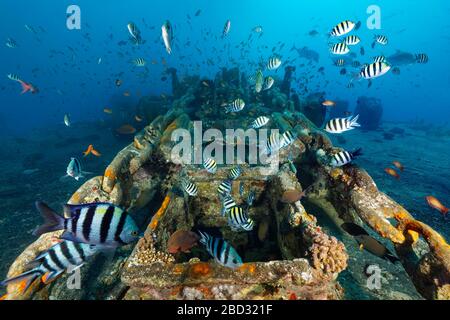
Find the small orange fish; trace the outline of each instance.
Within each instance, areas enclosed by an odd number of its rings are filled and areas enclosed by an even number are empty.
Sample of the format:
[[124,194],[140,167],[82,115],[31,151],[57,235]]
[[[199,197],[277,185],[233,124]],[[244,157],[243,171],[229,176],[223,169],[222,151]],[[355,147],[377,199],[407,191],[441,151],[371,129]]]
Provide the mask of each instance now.
[[87,150],[84,152],[83,152],[85,157],[86,156],[90,154],[93,154],[95,156],[100,157],[101,155],[98,151],[94,149],[92,144],[90,145],[89,145]]
[[137,115],[136,114],[135,119],[137,122],[141,122],[144,120],[142,118]]
[[444,215],[445,215],[448,213],[449,209],[442,204],[438,199],[433,196],[427,196],[426,199],[430,207],[431,207],[438,210],[439,211]]
[[85,155],[83,156],[86,156],[90,154],[93,148],[93,145],[89,145],[86,151],[82,153]]
[[326,100],[322,102],[322,105],[326,107],[333,107],[335,106],[335,102],[330,100]]
[[101,153],[94,149],[92,149],[91,152],[94,156],[99,157],[101,157]]
[[393,161],[392,164],[402,172],[404,171],[404,166],[398,161]]
[[130,97],[130,94],[128,91],[124,92],[123,96],[124,95],[126,97]]
[[105,108],[103,109],[104,113],[111,114],[114,112],[112,110],[108,108]]
[[137,130],[132,126],[128,124],[126,124],[116,129],[116,132],[123,135],[127,135],[134,134]]
[[400,176],[394,169],[390,168],[385,168],[384,171],[391,176],[397,178],[395,179],[400,179]]

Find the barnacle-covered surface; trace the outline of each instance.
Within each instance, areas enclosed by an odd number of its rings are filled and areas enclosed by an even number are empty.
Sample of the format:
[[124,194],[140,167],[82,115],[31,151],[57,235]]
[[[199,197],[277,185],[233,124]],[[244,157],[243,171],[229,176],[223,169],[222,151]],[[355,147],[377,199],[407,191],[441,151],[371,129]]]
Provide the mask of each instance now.
[[[402,264],[418,291],[427,299],[450,299],[450,248],[445,239],[430,227],[415,219],[402,207],[378,189],[370,176],[362,169],[352,164],[340,169],[329,167],[330,156],[340,151],[316,125],[324,119],[323,108],[315,108],[322,94],[316,94],[299,103],[275,87],[260,97],[250,91],[238,69],[223,69],[214,80],[189,77],[179,81],[172,70],[174,86],[174,100],[170,111],[157,117],[134,137],[133,141],[118,154],[105,170],[104,175],[90,179],[73,194],[68,203],[82,203],[105,201],[119,205],[131,211],[145,230],[145,236],[132,248],[122,248],[112,257],[98,257],[83,267],[83,279],[89,279],[91,284],[79,290],[65,290],[65,276],[48,286],[36,282],[25,294],[15,285],[9,285],[7,299],[75,299],[287,299],[293,296],[300,299],[339,299],[343,297],[343,290],[337,281],[338,275],[348,267],[348,253],[343,243],[335,237],[326,233],[316,217],[318,212],[304,209],[312,204],[324,213],[339,227],[342,222],[353,222],[369,228],[393,244]],[[268,127],[282,131],[291,130],[297,134],[298,140],[280,152],[279,170],[272,171],[261,165],[242,165],[243,173],[233,184],[232,194],[240,204],[251,189],[257,195],[248,215],[255,221],[255,230],[251,233],[234,232],[229,228],[226,218],[220,215],[221,207],[216,188],[227,176],[231,166],[221,166],[215,175],[203,171],[200,164],[181,166],[172,162],[171,151],[174,144],[172,133],[177,129],[193,130],[195,120],[202,119],[203,129],[246,128],[261,111],[272,118]],[[213,261],[200,246],[189,253],[167,254],[167,242],[171,234],[178,230],[191,230],[215,227],[242,255],[245,265],[235,270],[224,268]],[[50,247],[59,233],[42,235],[22,253],[11,266],[8,276],[14,276],[27,270],[27,264],[41,251]],[[248,104],[245,116],[227,115],[218,107],[237,96],[243,96]],[[199,186],[198,196],[191,198],[178,190],[181,178],[188,178]],[[291,171],[288,160],[289,153],[298,170],[296,174]],[[241,181],[244,185],[243,195],[238,191]]]

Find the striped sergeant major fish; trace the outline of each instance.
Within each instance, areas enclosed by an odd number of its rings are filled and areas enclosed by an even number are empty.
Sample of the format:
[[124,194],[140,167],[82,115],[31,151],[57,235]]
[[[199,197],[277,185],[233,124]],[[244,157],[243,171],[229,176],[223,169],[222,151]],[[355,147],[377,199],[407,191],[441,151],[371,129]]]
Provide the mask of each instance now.
[[245,106],[245,101],[239,98],[230,103],[225,109],[226,114],[227,113],[234,112],[238,112],[243,110]]
[[297,138],[297,136],[291,131],[289,130],[284,133],[283,134],[280,139],[280,148],[283,148],[289,145],[294,142]]
[[423,53],[420,53],[415,55],[415,61],[418,63],[424,64],[428,62],[429,60],[428,55]]
[[374,63],[373,63],[363,67],[360,72],[359,75],[360,78],[369,79],[371,79],[379,77],[387,73],[391,68],[391,66],[385,62],[376,62]]
[[265,116],[260,116],[253,121],[251,125],[251,128],[256,129],[258,129],[266,125],[270,120],[271,119]]
[[271,57],[268,62],[266,67],[267,67],[268,70],[275,70],[279,68],[281,66],[282,62],[280,58],[276,56],[272,57]]
[[15,277],[7,279],[0,283],[1,286],[3,286],[20,281],[26,281],[23,293],[27,291],[31,284],[39,278],[46,284],[50,283],[67,270],[73,270],[82,266],[87,260],[90,257],[97,253],[98,251],[95,245],[66,241],[62,241],[37,256],[30,264],[33,268]]
[[386,57],[382,55],[378,56],[377,56],[373,58],[373,63],[382,62],[387,62]]
[[221,238],[213,237],[206,233],[199,231],[201,237],[200,241],[206,248],[209,254],[214,257],[215,261],[221,265],[230,268],[234,269],[240,267],[242,264],[242,260],[237,252],[228,242]]
[[221,215],[224,216],[229,212],[229,210],[236,206],[237,206],[237,204],[233,198],[229,195],[226,195],[222,200],[222,210]]
[[351,162],[357,158],[358,156],[362,155],[362,149],[360,148],[352,152],[344,151],[337,153],[332,156],[331,165],[334,167],[338,167],[343,166]]
[[146,64],[147,63],[145,59],[141,58],[136,58],[138,59],[134,59],[132,62],[135,66],[140,67],[144,67]]
[[374,40],[372,44],[372,48],[375,48],[375,46],[377,43],[383,45],[387,45],[388,43],[388,38],[386,36],[382,35],[375,35],[374,38]]
[[255,89],[256,93],[260,93],[262,91],[263,87],[264,80],[263,78],[263,74],[261,70],[257,70],[255,77]]
[[215,160],[211,158],[206,158],[203,163],[203,167],[210,173],[215,174],[217,170],[217,164]]
[[228,221],[229,225],[232,229],[237,231],[238,230],[242,229],[246,231],[250,231],[253,230],[254,224],[253,220],[249,218],[247,213],[242,207],[238,206],[233,206],[228,212]]
[[331,44],[329,48],[329,49],[332,54],[339,55],[344,55],[349,53],[350,51],[349,47],[345,43],[341,42],[343,43],[339,43]]
[[269,76],[265,78],[263,83],[263,87],[262,89],[263,91],[268,90],[272,87],[275,81],[273,77]]
[[352,62],[352,67],[357,68],[358,68],[362,65],[361,64],[359,61],[355,60]]
[[335,37],[339,37],[344,35],[352,31],[353,29],[357,30],[361,27],[361,23],[360,21],[356,23],[353,22],[349,20],[345,20],[335,26],[331,31],[329,35]]
[[246,203],[248,207],[252,206],[255,199],[255,197],[256,195],[254,190],[251,190],[248,195],[246,201]]
[[328,121],[325,127],[325,131],[329,133],[339,134],[347,131],[355,129],[355,127],[359,127],[361,126],[357,123],[359,116],[360,115],[356,115],[353,119],[351,116],[347,118],[338,118],[332,119]]
[[222,182],[221,183],[218,188],[218,192],[220,196],[224,197],[230,194],[232,189],[232,181],[230,180],[226,180]]
[[11,38],[8,38],[5,44],[8,48],[12,48],[13,49],[17,47],[17,44],[15,40]]
[[229,177],[230,179],[235,180],[242,174],[242,168],[238,165],[236,166],[235,166],[230,170]]
[[171,45],[173,38],[173,30],[170,22],[168,20],[162,25],[161,30],[162,28],[162,36],[165,47],[168,54],[170,54],[172,53],[172,49]]
[[7,76],[10,80],[20,82],[21,80],[18,75],[14,74],[8,74]]
[[86,243],[96,245],[107,248],[115,248],[119,246],[126,245],[137,241],[139,237],[138,228],[132,217],[124,210],[110,203],[95,203],[75,205],[68,204],[64,205],[64,217],[59,215],[44,203],[37,201],[36,206],[45,220],[44,224],[36,229],[33,234],[37,236],[47,233],[59,230],[65,230],[61,238],[69,241]]
[[84,177],[85,174],[93,174],[90,172],[86,172],[82,171],[81,165],[80,161],[76,158],[74,158],[72,157],[68,165],[66,171],[66,175],[62,178],[67,177],[71,177],[78,181],[79,181],[79,179]]
[[335,64],[335,66],[341,67],[345,65],[345,60],[343,59],[337,59],[334,64]]
[[198,189],[197,185],[196,185],[187,179],[183,179],[185,180],[182,180],[181,185],[182,188],[188,195],[193,197],[197,195],[198,193]]
[[127,24],[127,28],[132,38],[134,38],[136,40],[140,39],[141,34],[139,29],[137,27],[133,22],[131,22]]
[[354,35],[349,35],[344,39],[344,43],[349,46],[355,45],[359,44],[361,40],[360,39],[358,36]]
[[229,20],[227,20],[224,26],[222,34],[222,38],[224,38],[229,34],[231,26],[231,21]]
[[266,146],[266,153],[270,155],[271,154],[277,152],[280,148],[280,135],[274,132],[272,132],[267,141]]

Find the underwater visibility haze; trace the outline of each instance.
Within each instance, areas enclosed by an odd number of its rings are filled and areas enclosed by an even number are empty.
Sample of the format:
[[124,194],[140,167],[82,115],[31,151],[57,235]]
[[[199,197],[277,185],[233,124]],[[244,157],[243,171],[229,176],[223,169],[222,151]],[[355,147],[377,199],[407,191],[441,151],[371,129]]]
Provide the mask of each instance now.
[[5,0],[0,3],[1,26],[0,103],[0,234],[3,238],[0,253],[0,299],[75,300],[261,300],[450,300],[450,221],[447,214],[450,203],[450,107],[447,96],[450,85],[450,30],[448,1],[316,1],[262,0],[72,1],[45,0],[23,3]]

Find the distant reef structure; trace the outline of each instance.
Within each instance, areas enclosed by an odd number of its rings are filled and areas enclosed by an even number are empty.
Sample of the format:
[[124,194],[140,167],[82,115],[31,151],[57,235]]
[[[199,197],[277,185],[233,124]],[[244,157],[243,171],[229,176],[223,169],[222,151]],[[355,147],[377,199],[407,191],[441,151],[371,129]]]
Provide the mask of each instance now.
[[[337,168],[330,166],[330,158],[344,150],[333,145],[327,135],[320,129],[326,119],[327,109],[322,104],[325,94],[320,92],[308,96],[290,95],[290,69],[283,79],[276,78],[273,88],[256,93],[249,77],[236,68],[222,68],[213,79],[197,76],[189,76],[179,79],[175,69],[171,69],[173,92],[170,97],[143,97],[136,108],[148,119],[143,128],[132,135],[131,143],[120,151],[105,169],[104,174],[87,180],[68,200],[69,204],[108,202],[126,209],[146,232],[136,244],[118,249],[114,257],[98,255],[81,268],[81,286],[79,290],[67,289],[71,274],[65,274],[50,284],[44,284],[39,277],[25,293],[18,284],[9,284],[4,299],[290,299],[343,299],[345,293],[337,278],[351,262],[343,242],[328,233],[317,217],[326,217],[338,231],[344,222],[358,224],[389,243],[418,292],[426,299],[450,299],[450,247],[444,238],[429,226],[417,220],[399,204],[378,189],[375,183],[365,170],[353,164]],[[248,210],[248,216],[255,222],[252,232],[236,232],[231,229],[226,218],[220,214],[222,206],[217,190],[220,184],[228,178],[232,165],[219,165],[215,174],[208,173],[200,164],[180,164],[172,154],[174,144],[172,134],[177,129],[193,130],[195,121],[202,120],[203,130],[214,128],[224,134],[225,129],[247,129],[259,115],[271,118],[266,129],[277,129],[282,133],[290,132],[297,139],[279,151],[279,169],[272,170],[261,164],[241,163],[242,174],[232,183],[230,194],[242,205],[252,192],[255,200]],[[214,262],[201,245],[195,247],[195,241],[185,244],[189,250],[180,251],[167,248],[173,234],[199,230],[216,230],[242,255],[243,265],[234,270]],[[24,250],[10,266],[8,277],[13,277],[28,270],[30,261],[52,245],[61,231],[43,235]],[[360,123],[370,131],[380,124],[382,112],[380,100],[360,96],[355,113],[360,114]],[[189,197],[179,189],[183,179],[191,180],[198,188],[197,196]],[[226,113],[225,109],[237,99],[245,101],[244,110]],[[337,102],[336,116],[346,111],[346,103]],[[300,53],[315,60],[316,54],[301,48]],[[256,142],[238,141],[234,144],[249,147]],[[29,162],[40,161],[32,157]]]
[[357,100],[357,105],[354,111],[355,115],[359,115],[359,119],[358,121],[362,129],[367,130],[376,130],[381,124],[383,112],[383,108],[380,99],[371,97],[360,96]]

